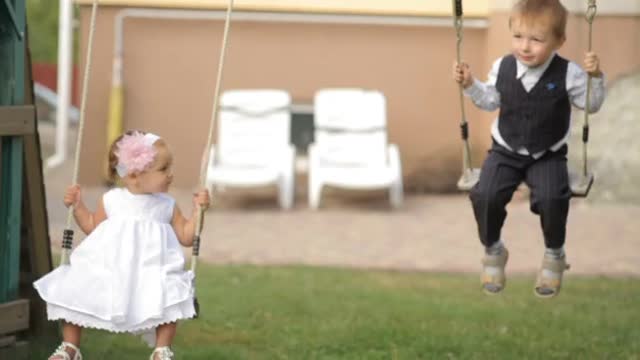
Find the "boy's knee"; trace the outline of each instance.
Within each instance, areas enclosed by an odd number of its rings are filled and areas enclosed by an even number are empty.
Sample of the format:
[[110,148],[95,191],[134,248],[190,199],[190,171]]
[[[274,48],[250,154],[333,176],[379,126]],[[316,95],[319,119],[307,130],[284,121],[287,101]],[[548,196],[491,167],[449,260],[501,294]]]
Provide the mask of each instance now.
[[473,205],[476,206],[490,207],[499,206],[504,202],[500,197],[500,195],[497,191],[493,191],[490,189],[482,189],[475,187],[470,191],[469,197]]
[[553,191],[547,191],[546,193],[537,195],[540,200],[545,203],[556,204],[567,202],[568,203],[571,197],[571,190],[567,187],[565,188],[560,188]]
[[570,194],[564,194],[561,193],[557,194],[548,194],[541,196],[536,196],[535,201],[532,202],[532,210],[537,213],[541,211],[555,211],[560,210],[567,209],[569,204],[570,198]]

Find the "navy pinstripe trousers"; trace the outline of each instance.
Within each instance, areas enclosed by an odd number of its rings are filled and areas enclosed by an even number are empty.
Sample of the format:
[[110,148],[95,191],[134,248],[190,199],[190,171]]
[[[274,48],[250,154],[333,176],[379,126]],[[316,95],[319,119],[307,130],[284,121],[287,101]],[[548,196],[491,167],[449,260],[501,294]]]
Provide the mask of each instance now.
[[555,152],[548,151],[541,158],[537,159],[512,152],[498,144],[494,142],[483,165],[479,181],[471,191],[470,196],[481,242],[487,247],[500,240],[501,230],[507,215],[506,208],[519,184],[524,181],[530,189],[530,208],[532,212],[540,216],[542,230],[546,247],[555,249],[563,246],[565,241],[567,217],[571,195],[568,177],[567,160],[567,145]]

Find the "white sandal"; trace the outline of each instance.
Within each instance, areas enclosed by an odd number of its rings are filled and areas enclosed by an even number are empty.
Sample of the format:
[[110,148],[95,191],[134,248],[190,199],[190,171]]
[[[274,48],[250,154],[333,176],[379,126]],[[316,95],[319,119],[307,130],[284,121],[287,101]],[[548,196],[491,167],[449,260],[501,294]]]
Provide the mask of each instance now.
[[[168,346],[164,346],[166,347],[161,347],[155,348],[150,357],[149,360],[170,360],[173,359],[174,354],[173,353]],[[155,357],[156,353],[160,356],[156,359]]]
[[498,254],[493,255],[485,254],[482,260],[482,264],[483,266],[481,276],[481,282],[483,290],[486,294],[493,295],[500,293],[506,287],[506,281],[505,268],[509,257],[509,253],[506,247],[503,247]]
[[560,291],[562,283],[563,273],[570,268],[570,264],[567,263],[565,254],[559,258],[552,257],[545,254],[541,268],[540,268],[534,289],[534,293],[537,297],[544,298],[551,298],[557,296]]
[[[82,360],[83,358],[81,353],[78,347],[77,347],[71,343],[67,342],[62,342],[52,355],[48,358],[50,359],[57,356],[59,358],[55,360]],[[71,349],[71,350],[75,351],[73,357],[67,352],[67,348]]]

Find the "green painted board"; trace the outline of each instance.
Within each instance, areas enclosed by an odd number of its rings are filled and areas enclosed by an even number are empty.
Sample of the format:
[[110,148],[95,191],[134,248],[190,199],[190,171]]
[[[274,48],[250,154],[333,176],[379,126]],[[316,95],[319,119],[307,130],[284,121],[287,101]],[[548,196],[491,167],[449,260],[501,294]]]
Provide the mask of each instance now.
[[[19,285],[22,199],[23,150],[23,138],[17,136],[1,137],[0,144],[1,153],[0,158],[0,304],[17,298]],[[24,34],[26,21],[24,0],[1,0],[0,9],[0,106],[13,105],[22,105],[24,101],[24,93],[25,61],[24,50],[25,46],[22,34]]]

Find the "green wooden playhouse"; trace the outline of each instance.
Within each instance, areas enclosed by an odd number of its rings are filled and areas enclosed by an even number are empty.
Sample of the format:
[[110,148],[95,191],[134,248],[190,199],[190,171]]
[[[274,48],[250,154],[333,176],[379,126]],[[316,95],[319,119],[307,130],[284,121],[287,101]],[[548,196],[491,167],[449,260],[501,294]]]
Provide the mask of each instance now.
[[38,297],[31,284],[36,279],[50,271],[52,267],[39,139],[34,101],[25,10],[27,0],[0,0],[0,7],[0,359],[27,359],[32,348],[43,339],[57,337],[56,325],[46,321],[45,305]]

